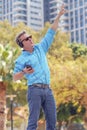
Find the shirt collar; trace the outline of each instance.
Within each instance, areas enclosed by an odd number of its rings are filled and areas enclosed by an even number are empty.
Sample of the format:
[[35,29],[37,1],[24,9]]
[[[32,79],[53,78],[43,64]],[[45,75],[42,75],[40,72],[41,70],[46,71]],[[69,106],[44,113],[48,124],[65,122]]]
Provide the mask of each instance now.
[[[31,54],[29,51],[23,50],[22,51],[23,56],[25,54],[31,55],[32,54],[33,54],[34,50],[33,51]],[[34,48],[35,50],[35,45]]]

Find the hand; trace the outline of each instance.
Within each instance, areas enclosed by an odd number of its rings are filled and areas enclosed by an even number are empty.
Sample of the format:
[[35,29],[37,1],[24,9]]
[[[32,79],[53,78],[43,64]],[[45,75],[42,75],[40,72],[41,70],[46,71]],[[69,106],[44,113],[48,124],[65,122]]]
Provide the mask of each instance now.
[[64,3],[61,7],[58,17],[60,18],[61,16],[67,12],[68,11],[64,8],[64,6],[65,8]]
[[34,72],[34,69],[31,67],[27,67],[29,68],[25,67],[23,70],[24,73],[26,74],[30,74]]

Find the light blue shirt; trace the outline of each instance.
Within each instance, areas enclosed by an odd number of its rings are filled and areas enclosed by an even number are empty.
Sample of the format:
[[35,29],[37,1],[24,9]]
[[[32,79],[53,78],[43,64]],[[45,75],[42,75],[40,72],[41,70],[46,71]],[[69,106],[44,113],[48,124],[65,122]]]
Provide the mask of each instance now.
[[34,70],[34,72],[30,74],[26,74],[24,75],[28,82],[28,86],[33,84],[36,83],[50,84],[50,73],[47,61],[46,54],[52,42],[53,42],[55,31],[51,29],[49,29],[46,34],[45,36],[41,41],[41,42],[35,45],[34,44],[34,49],[32,53],[30,53],[27,51],[22,51],[21,55],[16,59],[14,70],[14,74],[16,74],[16,73],[21,71],[27,66],[25,65],[30,65]]

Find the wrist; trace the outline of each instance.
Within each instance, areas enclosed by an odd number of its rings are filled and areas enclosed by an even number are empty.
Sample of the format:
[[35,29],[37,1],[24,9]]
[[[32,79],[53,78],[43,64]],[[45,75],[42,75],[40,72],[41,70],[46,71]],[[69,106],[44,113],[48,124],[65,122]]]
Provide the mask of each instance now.
[[27,73],[23,70],[22,69],[22,74],[26,74]]
[[60,17],[60,13],[58,16],[58,19],[60,19],[61,15]]

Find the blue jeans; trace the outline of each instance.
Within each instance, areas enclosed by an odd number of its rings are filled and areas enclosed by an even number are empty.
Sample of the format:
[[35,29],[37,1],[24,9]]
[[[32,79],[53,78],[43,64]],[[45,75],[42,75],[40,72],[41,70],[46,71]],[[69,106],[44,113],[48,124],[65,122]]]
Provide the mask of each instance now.
[[29,110],[29,114],[28,125],[27,130],[36,130],[37,126],[37,122],[39,118],[40,112],[40,108],[42,107],[44,111],[46,120],[46,130],[55,130],[56,122],[56,107],[54,99],[52,92],[50,88],[42,88],[31,86],[28,88],[28,98]]

